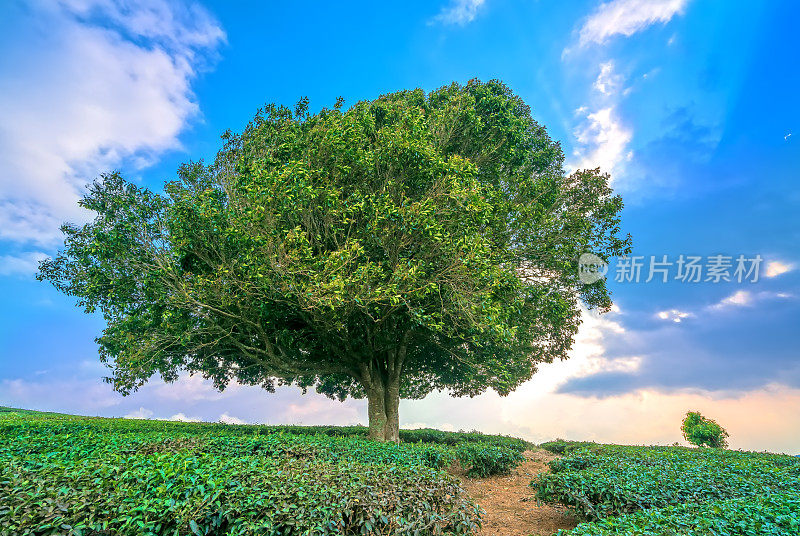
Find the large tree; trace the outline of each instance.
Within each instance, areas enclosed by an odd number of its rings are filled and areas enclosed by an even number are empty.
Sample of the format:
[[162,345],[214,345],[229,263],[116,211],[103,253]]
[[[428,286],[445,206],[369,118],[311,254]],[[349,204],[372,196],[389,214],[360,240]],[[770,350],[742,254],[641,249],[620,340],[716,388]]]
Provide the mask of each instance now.
[[397,442],[399,398],[422,398],[433,390],[447,390],[455,396],[474,396],[490,388],[504,396],[531,377],[539,363],[566,358],[580,321],[580,304],[605,310],[612,304],[604,280],[585,285],[578,280],[578,255],[588,251],[605,258],[628,252],[630,239],[619,234],[620,197],[612,195],[607,176],[594,169],[565,174],[562,149],[532,117],[528,106],[502,83],[472,81],[463,86],[455,83],[427,94],[419,89],[388,94],[344,109],[342,102],[312,115],[304,99],[293,110],[272,104],[259,111],[241,134],[227,133],[214,163],[185,163],[161,195],[127,182],[116,173],[104,175],[91,186],[81,204],[97,216],[83,227],[64,225],[64,250],[41,265],[39,277],[74,297],[87,312],[101,311],[108,325],[98,341],[101,358],[113,371],[107,381],[125,395],[156,375],[173,382],[182,370],[202,374],[222,390],[231,380],[272,390],[278,385],[299,385],[338,399],[367,397],[370,437]]

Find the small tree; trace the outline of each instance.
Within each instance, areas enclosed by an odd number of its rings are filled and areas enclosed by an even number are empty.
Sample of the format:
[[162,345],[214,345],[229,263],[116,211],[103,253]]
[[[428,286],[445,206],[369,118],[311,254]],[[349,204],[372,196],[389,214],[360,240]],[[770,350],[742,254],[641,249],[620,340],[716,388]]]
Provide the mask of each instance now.
[[341,103],[312,115],[305,99],[293,110],[270,104],[239,134],[228,133],[214,164],[186,163],[160,195],[131,184],[115,173],[93,183],[81,205],[97,213],[94,221],[82,227],[64,225],[65,245],[59,255],[41,264],[39,278],[76,297],[86,312],[101,311],[108,325],[98,340],[101,359],[113,369],[109,382],[125,395],[156,375],[173,382],[181,370],[202,374],[221,390],[231,381],[274,389],[276,385],[299,385],[338,399],[367,397],[370,438],[398,441],[400,397],[421,398],[433,390],[447,389],[455,396],[473,396],[491,388],[504,396],[531,377],[539,363],[566,358],[581,319],[579,303],[605,311],[612,304],[604,280],[584,285],[578,279],[578,256],[590,251],[606,259],[629,252],[630,239],[619,234],[620,199],[608,186],[608,176],[594,169],[565,174],[562,150],[532,118],[528,106],[502,83],[472,81],[465,85],[453,84],[428,94],[419,89],[394,93],[344,109]]
[[687,412],[686,416],[682,424],[682,431],[685,439],[692,444],[701,447],[726,448],[729,435],[721,426],[714,421],[703,416],[698,412]]

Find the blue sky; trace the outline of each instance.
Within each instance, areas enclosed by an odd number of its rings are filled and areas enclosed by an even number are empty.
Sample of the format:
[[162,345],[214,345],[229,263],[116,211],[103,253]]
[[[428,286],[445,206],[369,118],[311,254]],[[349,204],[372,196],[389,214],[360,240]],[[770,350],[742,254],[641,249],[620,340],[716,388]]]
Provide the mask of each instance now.
[[0,7],[0,381],[0,404],[98,415],[282,423],[364,423],[363,401],[340,403],[286,388],[274,395],[237,385],[219,394],[199,377],[185,377],[169,386],[156,379],[136,394],[123,399],[99,380],[104,374],[93,339],[103,328],[102,318],[86,316],[69,299],[33,279],[37,260],[58,250],[60,222],[86,220],[76,204],[84,185],[104,170],[119,169],[130,179],[158,190],[184,160],[213,157],[225,129],[239,130],[266,101],[290,105],[307,95],[313,108],[332,105],[339,95],[348,103],[415,86],[430,90],[455,80],[500,78],[522,96],[565,151],[568,169],[601,166],[625,200],[624,228],[634,236],[635,255],[676,261],[680,255],[762,258],[758,282],[679,282],[673,265],[668,282],[610,282],[617,307],[603,318],[587,313],[571,360],[543,367],[533,380],[505,399],[492,394],[461,400],[440,394],[401,405],[401,424],[512,433],[538,440],[561,436],[623,442],[679,442],[679,420],[686,410],[699,409],[728,427],[734,447],[800,452],[800,149],[798,45],[793,33],[800,9],[796,2],[714,2],[695,0],[534,1],[468,0],[371,4],[125,1],[121,0],[4,1]]

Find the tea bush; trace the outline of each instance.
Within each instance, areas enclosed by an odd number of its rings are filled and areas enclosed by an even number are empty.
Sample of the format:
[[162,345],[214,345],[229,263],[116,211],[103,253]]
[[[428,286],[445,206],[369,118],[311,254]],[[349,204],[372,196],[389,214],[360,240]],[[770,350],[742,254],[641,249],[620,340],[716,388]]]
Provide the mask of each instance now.
[[590,446],[596,444],[591,442],[571,441],[561,439],[558,439],[538,445],[538,446],[552,453],[561,455],[576,449]]
[[522,453],[518,451],[491,445],[487,446],[474,443],[465,443],[458,445],[456,451],[456,457],[469,477],[484,477],[492,475],[501,475],[508,474],[525,459]]
[[471,434],[417,432],[416,441],[396,445],[366,441],[358,427],[278,427],[91,418],[6,411],[0,413],[0,534],[83,535],[305,535],[475,534],[480,522],[480,510],[464,493],[457,480],[442,470],[458,459],[469,459],[477,476],[507,471],[521,460],[518,444],[509,438]]
[[800,494],[793,490],[742,499],[732,499],[702,504],[698,503],[647,510],[618,517],[613,517],[592,523],[583,523],[570,532],[561,532],[570,536],[648,536],[652,535],[687,536],[790,536],[800,534]]
[[582,519],[593,522],[582,524],[569,534],[574,536],[629,535],[782,535],[797,534],[800,523],[800,459],[788,456],[763,453],[675,447],[642,447],[607,445],[587,445],[568,449],[565,457],[551,461],[551,473],[539,475],[532,485],[541,501],[570,505]]
[[[532,445],[521,439],[508,436],[484,434],[476,431],[470,432],[447,432],[442,430],[422,428],[423,429],[400,430],[400,440],[404,443],[429,443],[453,446],[462,443],[474,443],[487,444],[512,449],[521,452],[527,449]],[[368,429],[363,426],[338,427],[334,426],[279,426],[280,430],[286,433],[291,433],[303,435],[316,434],[337,437],[366,437]]]

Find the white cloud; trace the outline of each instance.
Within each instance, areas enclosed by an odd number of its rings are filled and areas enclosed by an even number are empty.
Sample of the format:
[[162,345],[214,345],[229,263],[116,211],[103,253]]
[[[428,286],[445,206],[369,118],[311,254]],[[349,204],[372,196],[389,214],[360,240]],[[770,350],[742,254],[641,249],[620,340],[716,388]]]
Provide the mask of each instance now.
[[772,261],[767,264],[765,272],[765,276],[769,278],[775,277],[793,270],[796,267],[792,264],[779,261]]
[[[606,349],[608,339],[636,337],[636,333],[628,333],[621,320],[622,312],[616,303],[610,312],[601,315],[595,312],[584,309],[581,312],[582,321],[568,360],[541,366],[532,379],[522,387],[541,393],[553,393],[566,382],[574,378],[580,378],[603,372],[623,372],[632,373],[639,369],[642,359],[638,356],[608,357]],[[496,395],[490,393],[481,396],[488,400]],[[421,415],[416,421],[432,422]],[[497,397],[498,407],[503,407],[502,399]]]
[[234,416],[230,416],[226,411],[225,413],[221,414],[219,418],[219,421],[226,424],[246,424],[245,421]]
[[574,153],[575,160],[572,166],[575,169],[582,169],[600,167],[603,172],[611,173],[613,177],[622,173],[623,165],[632,158],[633,154],[628,148],[633,136],[632,130],[624,125],[617,112],[616,107],[612,105],[587,114],[585,119],[574,131],[578,145]]
[[18,30],[14,38],[24,40],[24,46],[2,46],[6,50],[20,50],[0,58],[0,68],[4,73],[0,96],[0,239],[49,245],[59,237],[58,228],[63,221],[84,222],[88,215],[76,206],[84,185],[103,172],[129,162],[140,167],[152,162],[164,151],[181,147],[177,136],[199,112],[190,84],[218,44],[224,39],[224,33],[205,10],[197,6],[156,0],[132,3],[121,0],[75,0],[37,4],[30,11],[20,10],[14,15]]
[[[696,409],[715,418],[731,432],[732,447],[744,449],[799,452],[800,422],[800,389],[777,385],[752,391],[723,394],[695,389],[661,391],[648,388],[625,394],[597,397],[558,392],[558,388],[569,378],[583,377],[598,371],[636,373],[640,359],[636,357],[609,359],[607,349],[623,338],[634,346],[641,333],[625,327],[622,322],[625,312],[618,311],[600,316],[586,311],[570,360],[542,365],[533,378],[505,398],[491,392],[472,398],[452,398],[443,393],[434,393],[422,400],[402,400],[400,410],[402,428],[419,427],[472,430],[518,436],[537,442],[559,437],[631,444],[670,443],[680,440],[680,420],[688,409]],[[94,415],[117,416],[127,413],[128,418],[152,418],[154,414],[149,408],[158,408],[159,415],[182,414],[200,415],[205,421],[295,423],[301,414],[305,424],[343,425],[366,422],[366,403],[362,400],[333,401],[312,392],[302,395],[298,389],[280,388],[272,395],[256,387],[241,387],[234,390],[235,395],[222,399],[201,398],[194,402],[164,396],[163,384],[155,379],[136,394],[124,399],[110,391],[111,387],[90,373],[85,380],[0,380],[0,405]]]
[[681,323],[684,319],[696,316],[692,313],[675,309],[667,310],[661,311],[656,314],[657,317],[663,320],[671,321],[675,323]]
[[[626,165],[633,157],[633,152],[629,148],[633,138],[633,129],[621,118],[620,103],[630,90],[622,87],[626,78],[617,73],[615,62],[610,59],[599,64],[600,70],[592,86],[591,105],[578,107],[576,114],[580,119],[574,133],[577,142],[569,166],[573,170],[599,167],[601,171],[609,173],[614,180],[624,176]],[[599,5],[592,14],[588,16],[579,31],[579,49],[591,44],[602,44],[615,35],[629,36],[655,23],[666,23],[674,16],[683,12],[688,0],[613,0]],[[571,53],[575,51],[575,47],[567,47],[562,57],[576,59]]]
[[49,411],[59,411],[94,414],[101,410],[115,406],[119,403],[119,396],[114,394],[109,386],[96,377],[91,381],[81,381],[63,376],[52,379],[54,375],[48,374],[38,375],[35,381],[20,378],[0,380],[0,405],[7,405],[17,407]]
[[449,24],[464,25],[470,23],[476,18],[478,11],[483,5],[486,0],[452,0],[450,4],[442,9],[440,13],[432,19],[432,22],[438,22],[444,24]]
[[[155,377],[139,390],[126,398],[114,392],[111,386],[100,379],[108,372],[98,361],[87,361],[71,369],[72,375],[56,370],[44,371],[31,379],[0,379],[0,405],[40,410],[110,417],[120,417],[128,414],[149,417],[167,418],[216,422],[226,415],[250,423],[285,423],[315,425],[350,425],[367,423],[366,404],[363,400],[348,399],[340,402],[312,392],[303,395],[297,388],[281,387],[271,394],[256,386],[248,386],[232,383],[222,392],[215,391],[211,381],[195,375],[182,374],[176,382],[169,384]],[[140,414],[142,408],[158,408],[154,414]]]
[[204,379],[201,374],[190,375],[186,374],[180,376],[177,380],[171,383],[159,382],[151,382],[148,388],[152,390],[154,395],[163,400],[178,401],[186,403],[192,403],[202,401],[214,401],[229,398],[235,395],[243,386],[235,382],[231,382],[224,391],[220,391],[215,388],[212,381]]
[[171,416],[168,420],[172,421],[185,422],[199,422],[202,420],[198,417],[188,417],[182,412],[176,414]]
[[593,86],[594,90],[595,89],[604,95],[610,95],[620,90],[623,82],[623,77],[615,72],[615,65],[612,59],[600,65],[600,72]]
[[776,292],[764,291],[756,293],[745,290],[740,290],[724,298],[717,303],[710,306],[709,309],[716,310],[722,310],[739,307],[751,306],[758,302],[773,299],[787,299],[795,297],[792,294],[784,292]]
[[589,16],[579,31],[581,45],[592,43],[603,44],[610,38],[616,35],[630,36],[656,23],[666,24],[675,16],[683,13],[689,0],[613,0],[602,4]]
[[609,358],[606,354],[606,341],[609,337],[628,336],[626,329],[618,319],[621,312],[620,308],[615,304],[610,312],[602,315],[582,309],[582,323],[576,336],[570,359],[558,367],[550,378],[545,374],[538,373],[533,379],[541,386],[548,385],[548,390],[553,391],[570,379],[590,376],[596,374],[606,372],[633,373],[640,369],[643,359],[639,356],[628,356]]
[[402,425],[403,430],[404,429],[413,430],[418,429],[429,428],[431,427],[428,423],[424,422],[412,422],[410,423],[406,423]]
[[215,47],[220,41],[225,39],[225,33],[205,9],[200,4],[158,0],[139,0],[135,2],[124,0],[60,0],[60,4],[66,6],[68,10],[83,18],[94,16],[106,17],[132,34],[150,39],[164,48],[180,51],[184,55],[193,58],[196,48]]
[[[752,306],[761,301],[779,299],[787,299],[794,298],[793,294],[785,292],[776,292],[768,291],[754,292],[747,290],[737,290],[732,294],[725,297],[716,303],[715,303],[704,308],[709,311],[719,311]],[[655,316],[662,320],[679,323],[688,318],[693,318],[697,315],[692,312],[675,309],[669,309],[657,312]]]
[[[728,397],[698,390],[663,392],[651,389],[604,398],[582,397],[568,394],[538,393],[524,387],[509,396],[501,413],[510,420],[491,430],[503,433],[503,427],[520,429],[527,439],[538,442],[560,437],[626,444],[670,444],[676,441],[683,443],[680,430],[680,423],[687,410],[696,409],[720,422],[731,434],[731,448],[798,453],[798,434],[800,430],[800,390],[777,385],[768,388],[755,390]],[[455,400],[446,410],[453,410],[457,405],[462,404],[450,417],[456,426],[469,421],[469,415],[480,402]]]
[[720,303],[716,304],[717,308],[745,306],[752,304],[754,300],[754,295],[750,291],[740,290],[718,302]]
[[[604,339],[620,334],[628,340],[639,336],[636,331],[626,330],[613,315],[598,316],[586,313],[570,360],[543,365],[533,378],[506,397],[489,392],[473,398],[452,398],[443,393],[434,393],[422,400],[405,400],[401,402],[401,427],[406,428],[427,427],[442,428],[444,422],[456,429],[478,429],[484,432],[515,435],[538,443],[558,437],[627,444],[669,444],[681,440],[680,423],[686,411],[696,409],[715,418],[731,432],[732,448],[797,452],[800,429],[800,389],[777,385],[750,391],[727,394],[696,389],[675,389],[668,392],[647,388],[633,392],[600,397],[562,393],[557,390],[567,379],[586,376],[598,371],[636,373],[640,359],[635,358],[607,359]],[[787,422],[795,423],[789,429],[785,428]]]
[[37,272],[39,262],[48,256],[41,252],[27,252],[17,255],[8,255],[0,256],[0,276],[7,276],[11,275],[22,276],[31,276]]
[[330,399],[314,396],[304,396],[296,402],[289,404],[281,414],[280,417],[284,422],[295,424],[311,424],[323,422],[327,419],[338,417],[344,419],[348,422],[354,423],[359,422],[359,414],[357,406],[364,405],[359,401],[355,402],[356,408],[351,405],[342,405],[335,403],[332,407]]
[[599,167],[603,172],[611,173],[613,179],[624,173],[625,163],[632,159],[633,152],[628,148],[633,136],[632,130],[622,122],[617,109],[621,98],[626,93],[623,89],[624,77],[616,72],[614,60],[610,60],[600,64],[600,70],[593,85],[593,111],[587,106],[582,106],[575,111],[576,115],[583,118],[573,133],[577,141],[569,167],[573,170]]
[[131,412],[125,415],[124,414],[124,418],[129,419],[149,419],[153,416],[154,412],[153,411],[143,407],[140,407],[139,409]]

